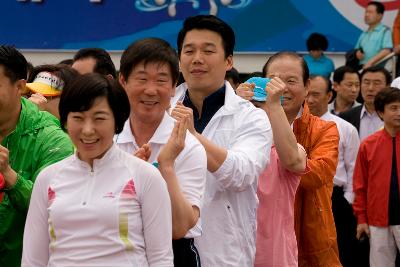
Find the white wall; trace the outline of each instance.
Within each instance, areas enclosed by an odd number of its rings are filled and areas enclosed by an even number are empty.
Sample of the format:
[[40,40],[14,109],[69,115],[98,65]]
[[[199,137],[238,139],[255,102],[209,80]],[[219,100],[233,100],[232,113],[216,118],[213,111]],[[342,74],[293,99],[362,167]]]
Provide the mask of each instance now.
[[[43,64],[54,64],[59,62],[62,60],[72,58],[77,51],[65,50],[55,50],[51,51],[35,50],[22,50],[23,53],[29,62],[30,62],[35,66]],[[256,71],[261,71],[262,68],[266,61],[272,53],[238,53],[234,55],[234,66],[242,73],[250,73]],[[335,66],[340,66],[344,64],[344,57],[343,53],[325,53],[334,60]],[[119,63],[122,51],[113,51],[109,52],[114,63],[117,69],[119,69]]]
[[[44,64],[54,64],[59,62],[65,59],[72,58],[77,51],[58,50],[54,51],[32,50],[21,50],[25,56],[34,66]],[[250,73],[256,71],[261,71],[263,66],[268,58],[273,53],[238,53],[234,55],[234,66],[242,73]],[[326,53],[334,62],[336,67],[344,65],[344,53]],[[119,69],[119,63],[122,51],[113,51],[109,52],[114,63],[117,69]],[[388,69],[392,68],[391,67],[391,63],[387,64]]]

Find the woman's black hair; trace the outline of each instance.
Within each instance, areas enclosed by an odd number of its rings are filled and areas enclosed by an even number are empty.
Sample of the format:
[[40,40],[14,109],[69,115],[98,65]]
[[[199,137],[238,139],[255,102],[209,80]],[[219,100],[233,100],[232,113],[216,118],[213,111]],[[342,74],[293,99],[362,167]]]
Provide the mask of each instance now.
[[93,105],[95,100],[100,97],[104,97],[106,98],[115,118],[115,133],[118,134],[122,131],[125,121],[129,118],[130,110],[130,104],[125,90],[114,80],[110,80],[99,74],[95,73],[91,73],[80,76],[70,83],[66,85],[62,92],[59,105],[60,120],[61,126],[64,131],[68,115],[71,112],[80,112],[89,110]]

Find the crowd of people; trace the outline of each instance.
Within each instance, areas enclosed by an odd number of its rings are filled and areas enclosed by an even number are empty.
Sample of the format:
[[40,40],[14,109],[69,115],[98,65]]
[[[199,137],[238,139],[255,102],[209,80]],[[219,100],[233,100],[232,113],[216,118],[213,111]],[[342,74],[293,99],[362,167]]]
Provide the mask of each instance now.
[[177,51],[167,42],[158,38],[146,38],[133,42],[123,52],[118,73],[107,51],[99,48],[80,49],[73,59],[53,65],[30,66],[23,55],[12,46],[0,45],[0,266],[91,266],[274,267],[399,266],[400,230],[400,96],[399,81],[380,62],[393,48],[391,31],[380,23],[385,9],[380,2],[369,2],[364,18],[370,28],[360,36],[354,51],[360,70],[349,64],[335,69],[332,61],[323,53],[328,47],[328,39],[320,33],[313,33],[306,42],[310,54],[304,57],[294,52],[281,51],[268,58],[261,71],[250,75],[267,78],[264,96],[255,98],[254,83],[241,82],[233,65],[235,38],[234,30],[221,19],[211,15],[200,15],[187,18],[178,34]]

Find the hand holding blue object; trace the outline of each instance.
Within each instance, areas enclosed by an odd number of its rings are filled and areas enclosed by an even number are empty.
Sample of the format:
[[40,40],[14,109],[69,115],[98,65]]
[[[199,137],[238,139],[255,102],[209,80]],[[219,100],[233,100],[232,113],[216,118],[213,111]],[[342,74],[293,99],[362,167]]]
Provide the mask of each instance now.
[[253,83],[255,84],[253,100],[261,102],[265,102],[267,97],[266,90],[265,91],[266,86],[271,79],[267,78],[259,77],[252,77],[245,82],[248,83]]

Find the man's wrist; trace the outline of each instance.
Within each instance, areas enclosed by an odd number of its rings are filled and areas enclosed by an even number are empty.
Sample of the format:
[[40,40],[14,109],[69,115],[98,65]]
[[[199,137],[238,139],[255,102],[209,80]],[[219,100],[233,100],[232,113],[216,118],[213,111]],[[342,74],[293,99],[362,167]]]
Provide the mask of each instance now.
[[160,172],[164,179],[166,179],[166,180],[173,176],[175,173],[174,167],[173,164],[167,163],[168,164],[163,164],[159,162],[159,164],[158,168]]
[[196,136],[197,132],[195,128],[189,129],[191,128],[188,128],[189,132],[193,135]]
[[282,107],[279,101],[278,103],[277,103],[270,103],[268,106],[267,105],[265,111],[266,109],[267,114],[273,114],[277,112],[281,112],[280,110]]

